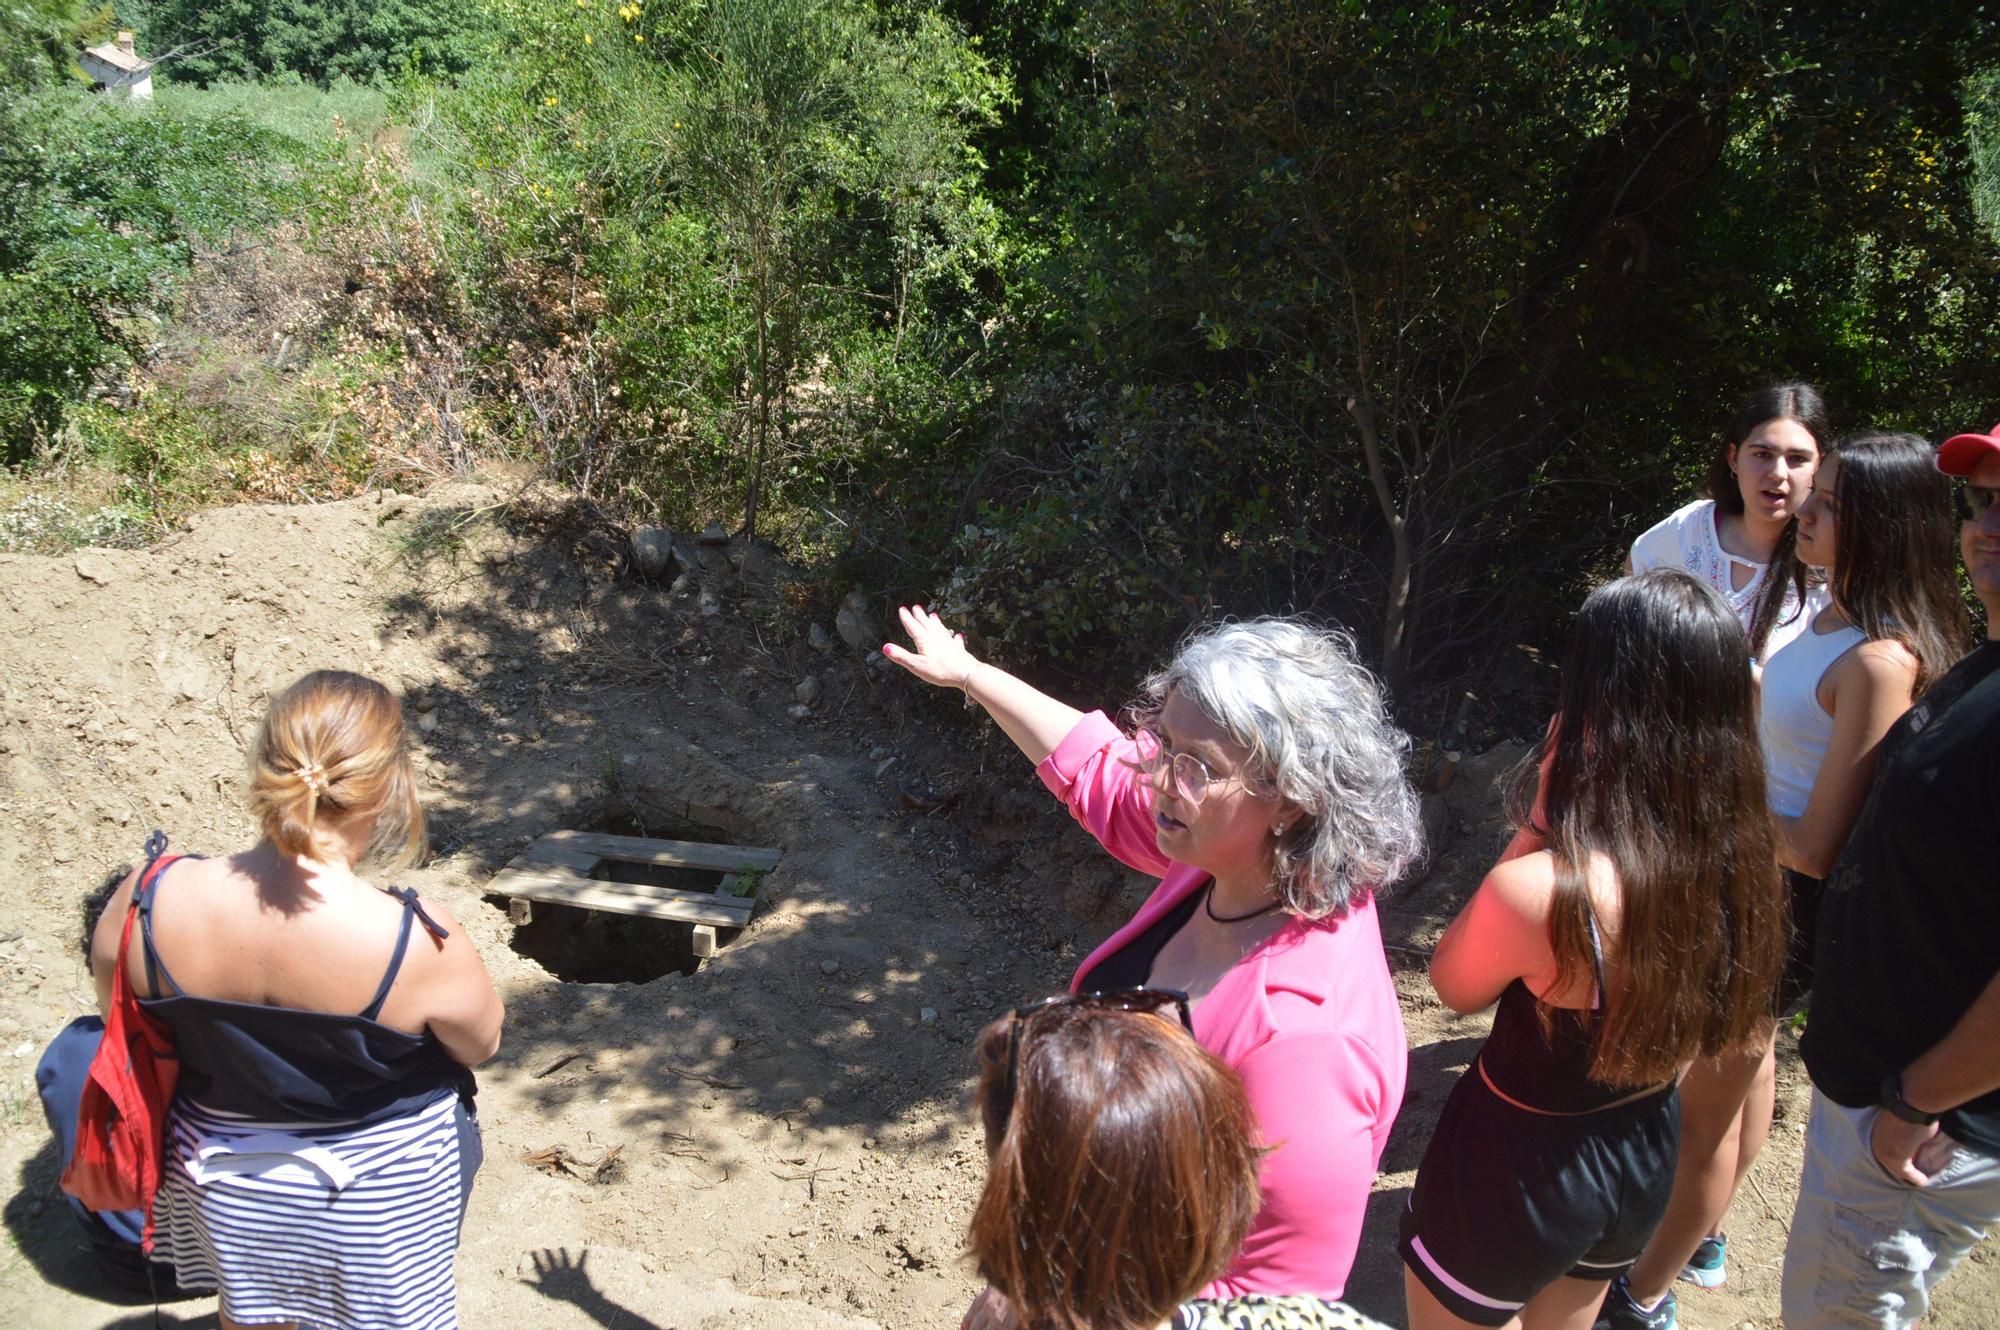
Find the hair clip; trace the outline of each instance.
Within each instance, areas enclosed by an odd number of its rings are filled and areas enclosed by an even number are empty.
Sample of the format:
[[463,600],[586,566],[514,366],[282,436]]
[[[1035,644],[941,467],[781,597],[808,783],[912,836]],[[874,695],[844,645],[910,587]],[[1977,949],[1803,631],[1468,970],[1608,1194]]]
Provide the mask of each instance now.
[[316,761],[300,768],[294,773],[314,795],[323,792],[326,781],[323,766]]

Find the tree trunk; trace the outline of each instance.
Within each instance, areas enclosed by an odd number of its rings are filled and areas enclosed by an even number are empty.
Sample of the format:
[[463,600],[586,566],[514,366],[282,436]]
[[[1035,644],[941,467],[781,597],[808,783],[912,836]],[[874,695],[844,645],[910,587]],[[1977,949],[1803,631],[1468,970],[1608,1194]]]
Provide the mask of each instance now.
[[1345,407],[1359,429],[1369,481],[1391,543],[1391,563],[1383,618],[1382,673],[1385,685],[1393,692],[1402,680],[1408,657],[1407,629],[1410,606],[1411,568],[1411,544],[1407,518],[1398,504],[1387,474],[1378,427],[1372,404],[1363,397],[1348,398]]

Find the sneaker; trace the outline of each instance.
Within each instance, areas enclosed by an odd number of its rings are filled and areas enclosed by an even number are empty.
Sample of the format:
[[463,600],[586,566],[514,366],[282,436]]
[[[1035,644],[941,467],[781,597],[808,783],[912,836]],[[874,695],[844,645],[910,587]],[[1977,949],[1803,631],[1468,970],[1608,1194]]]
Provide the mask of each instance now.
[[1643,1310],[1631,1297],[1625,1279],[1621,1277],[1613,1282],[1606,1295],[1594,1325],[1594,1330],[1678,1330],[1676,1299],[1670,1291],[1651,1311]]
[[1726,1283],[1726,1236],[1704,1237],[1691,1258],[1680,1273],[1677,1279],[1705,1288],[1717,1288]]

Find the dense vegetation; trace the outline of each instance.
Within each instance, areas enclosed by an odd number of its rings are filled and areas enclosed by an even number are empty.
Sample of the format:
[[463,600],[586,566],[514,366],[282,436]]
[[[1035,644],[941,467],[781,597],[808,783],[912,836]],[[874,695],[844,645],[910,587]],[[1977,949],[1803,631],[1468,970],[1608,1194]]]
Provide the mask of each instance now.
[[[0,17],[14,74],[0,105],[0,426],[19,484],[95,459],[135,530],[227,493],[327,495],[400,474],[441,475],[488,451],[530,456],[613,512],[685,526],[719,518],[787,545],[831,599],[850,581],[948,605],[978,631],[1077,668],[1150,659],[1195,616],[1303,608],[1351,623],[1394,677],[1436,677],[1555,621],[1637,528],[1687,492],[1736,396],[1776,374],[1818,380],[1844,426],[1891,425],[1935,435],[2000,415],[2000,38],[1977,3],[1904,7],[1588,0],[1545,6],[1314,0],[491,0],[448,8],[419,0],[87,8],[35,0]],[[151,110],[82,92],[69,53],[119,22],[139,26],[142,49],[168,53]],[[44,522],[34,538],[103,534]]]

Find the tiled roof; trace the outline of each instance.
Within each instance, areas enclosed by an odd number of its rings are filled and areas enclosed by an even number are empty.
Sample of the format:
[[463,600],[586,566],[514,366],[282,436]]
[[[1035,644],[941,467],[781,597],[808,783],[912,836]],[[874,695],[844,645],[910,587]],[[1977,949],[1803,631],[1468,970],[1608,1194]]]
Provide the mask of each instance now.
[[138,73],[149,69],[152,62],[120,48],[113,43],[105,43],[97,46],[86,48],[85,54],[93,57],[102,62],[127,73]]

